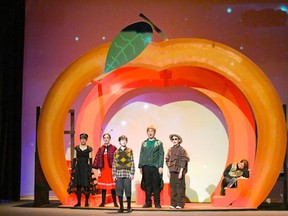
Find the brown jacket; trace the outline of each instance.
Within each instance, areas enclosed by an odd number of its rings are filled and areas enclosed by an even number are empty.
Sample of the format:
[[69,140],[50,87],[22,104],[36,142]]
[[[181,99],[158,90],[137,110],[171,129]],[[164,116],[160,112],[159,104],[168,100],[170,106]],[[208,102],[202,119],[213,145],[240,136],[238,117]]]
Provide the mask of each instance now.
[[177,146],[174,146],[169,149],[165,158],[166,164],[169,170],[169,172],[180,172],[180,169],[183,168],[183,174],[187,173],[188,163],[190,159],[189,158],[187,151],[180,145],[175,145]]

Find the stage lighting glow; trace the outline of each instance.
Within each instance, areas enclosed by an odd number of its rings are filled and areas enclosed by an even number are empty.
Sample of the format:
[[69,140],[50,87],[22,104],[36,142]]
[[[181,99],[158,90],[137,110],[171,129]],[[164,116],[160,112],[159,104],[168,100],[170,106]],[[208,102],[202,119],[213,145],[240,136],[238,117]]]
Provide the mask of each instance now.
[[284,5],[283,5],[279,7],[279,9],[287,13],[288,13],[288,7]]
[[144,104],[143,108],[146,110],[150,107],[149,106],[148,104]]
[[102,36],[102,40],[106,40],[106,37],[104,36]]
[[232,9],[231,8],[227,8],[226,12],[227,10],[227,13],[232,13]]
[[122,126],[126,126],[127,122],[126,121],[122,121],[121,124]]
[[79,39],[80,38],[76,36],[75,39],[75,41],[78,41]]

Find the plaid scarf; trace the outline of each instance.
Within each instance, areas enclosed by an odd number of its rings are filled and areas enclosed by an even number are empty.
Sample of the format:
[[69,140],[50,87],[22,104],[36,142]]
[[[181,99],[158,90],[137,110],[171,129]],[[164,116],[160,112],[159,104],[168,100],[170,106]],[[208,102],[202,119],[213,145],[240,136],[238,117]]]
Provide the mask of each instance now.
[[[92,167],[96,169],[100,169],[104,168],[104,159],[105,145],[102,145],[98,150],[95,157]],[[116,147],[111,144],[110,143],[107,147],[108,165],[112,168],[113,159],[114,155],[114,153],[117,149]]]

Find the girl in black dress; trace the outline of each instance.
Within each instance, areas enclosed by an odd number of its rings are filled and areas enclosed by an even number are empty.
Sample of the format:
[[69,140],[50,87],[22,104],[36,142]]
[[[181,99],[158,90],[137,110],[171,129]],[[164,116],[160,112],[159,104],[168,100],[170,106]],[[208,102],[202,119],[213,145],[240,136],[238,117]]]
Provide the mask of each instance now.
[[88,146],[87,143],[88,135],[84,133],[83,133],[81,134],[80,135],[80,145],[76,146],[74,149],[74,157],[72,163],[72,175],[71,186],[75,188],[76,186],[77,204],[73,207],[77,207],[81,205],[81,197],[82,191],[85,195],[85,207],[89,206],[88,201],[90,193],[90,183],[92,179],[92,147]]

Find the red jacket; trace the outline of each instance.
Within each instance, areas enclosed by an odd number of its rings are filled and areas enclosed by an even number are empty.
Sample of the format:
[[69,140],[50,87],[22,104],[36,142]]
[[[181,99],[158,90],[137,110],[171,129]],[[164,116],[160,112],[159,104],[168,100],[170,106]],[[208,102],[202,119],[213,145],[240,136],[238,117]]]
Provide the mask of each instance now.
[[[98,169],[102,169],[104,166],[104,157],[105,145],[102,145],[98,150],[95,157],[94,161],[92,165],[93,168]],[[112,168],[113,159],[114,155],[114,153],[117,149],[116,147],[109,143],[107,151],[108,161],[108,166]]]

